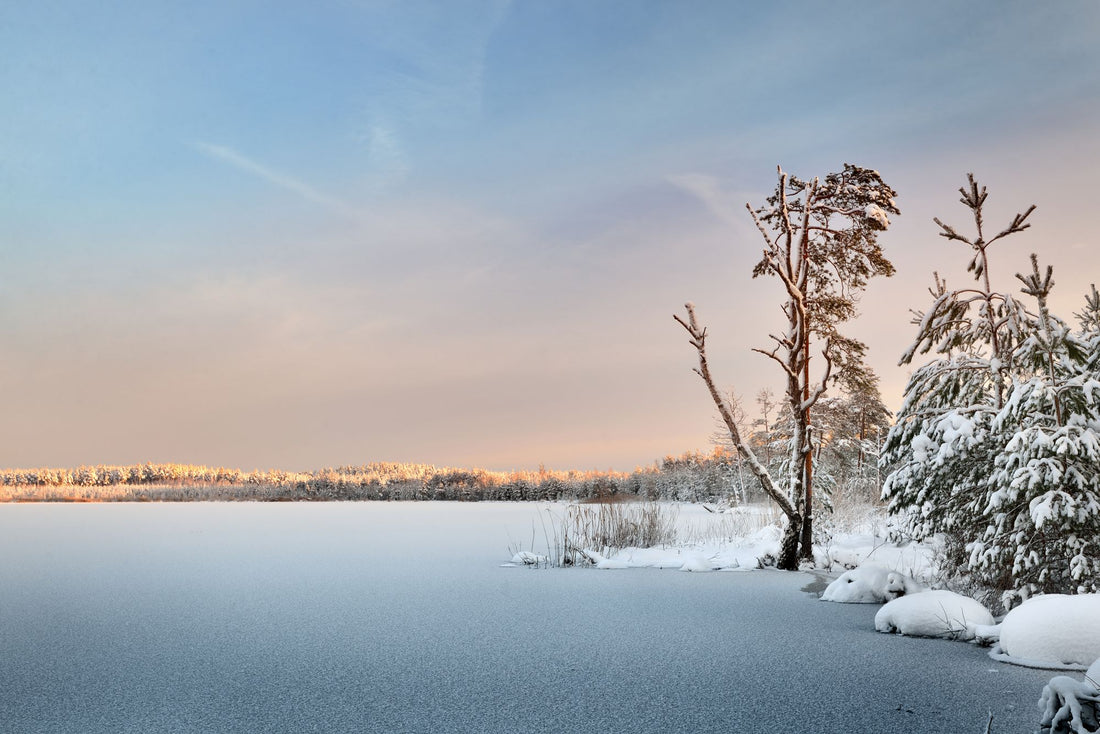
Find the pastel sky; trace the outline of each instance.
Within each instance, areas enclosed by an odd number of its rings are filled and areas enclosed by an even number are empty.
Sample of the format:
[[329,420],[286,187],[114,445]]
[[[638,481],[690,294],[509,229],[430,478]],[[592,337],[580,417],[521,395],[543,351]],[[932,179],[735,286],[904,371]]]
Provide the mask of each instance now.
[[888,405],[897,407],[908,371],[895,363],[913,335],[909,309],[925,307],[932,271],[963,282],[968,253],[938,237],[932,216],[967,225],[957,190],[970,170],[989,186],[992,225],[1035,202],[1032,230],[1005,243],[990,267],[995,282],[1010,289],[1032,250],[1055,268],[1057,310],[1068,319],[1100,272],[1096,193],[1100,158],[1100,7],[1094,0],[944,2],[523,1],[107,2],[57,0],[0,5],[0,466],[23,467],[155,461],[298,470],[382,460],[485,467],[632,468],[671,453],[708,448],[715,419],[684,334],[670,317],[691,299],[710,328],[711,364],[721,381],[746,399],[783,383],[767,359],[750,351],[782,324],[778,282],[750,279],[761,245],[743,204],[761,202],[774,187],[776,165],[808,178],[851,163],[877,169],[897,192],[902,214],[881,240],[899,273],[871,284],[851,333],[867,341]]

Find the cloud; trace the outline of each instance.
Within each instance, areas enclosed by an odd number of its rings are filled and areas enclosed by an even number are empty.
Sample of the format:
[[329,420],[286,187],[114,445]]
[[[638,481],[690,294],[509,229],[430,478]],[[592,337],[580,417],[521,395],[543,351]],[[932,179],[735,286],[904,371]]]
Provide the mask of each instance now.
[[667,180],[676,187],[690,194],[702,202],[710,212],[723,222],[737,229],[744,229],[746,218],[744,203],[737,201],[733,193],[724,190],[719,180],[711,175],[699,173],[686,173],[667,176]]
[[294,177],[275,170],[253,160],[228,147],[202,142],[195,142],[195,146],[198,150],[211,158],[225,162],[239,169],[252,174],[273,185],[293,192],[307,200],[342,216],[357,220],[360,219],[360,212],[354,207],[341,200],[321,192],[312,186]]

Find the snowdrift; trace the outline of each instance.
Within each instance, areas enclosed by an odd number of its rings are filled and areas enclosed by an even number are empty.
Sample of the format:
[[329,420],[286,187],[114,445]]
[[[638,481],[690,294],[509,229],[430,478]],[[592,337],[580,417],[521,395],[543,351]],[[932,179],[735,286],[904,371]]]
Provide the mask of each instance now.
[[924,587],[907,575],[877,564],[864,564],[841,575],[826,588],[821,597],[823,601],[846,603],[882,603],[905,595],[923,591]]
[[999,646],[993,653],[994,659],[1028,666],[1078,670],[1083,670],[1100,657],[1100,594],[1070,595],[1051,594],[1034,597],[1008,613],[1000,626]]
[[895,632],[904,635],[969,640],[975,638],[975,626],[992,625],[994,621],[990,612],[978,602],[970,598],[945,590],[932,590],[904,596],[888,602],[879,610],[875,617],[876,630],[889,633]]

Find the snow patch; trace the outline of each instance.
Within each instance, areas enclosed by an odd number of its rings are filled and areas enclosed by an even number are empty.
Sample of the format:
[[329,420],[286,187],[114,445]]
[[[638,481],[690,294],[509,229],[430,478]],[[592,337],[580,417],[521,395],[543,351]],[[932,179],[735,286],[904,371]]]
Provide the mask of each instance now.
[[716,569],[710,559],[697,555],[692,555],[687,558],[680,567],[680,571],[691,572],[710,572]]
[[885,604],[875,616],[875,628],[881,632],[895,632],[908,636],[939,637],[968,640],[974,639],[977,627],[993,625],[994,620],[990,612],[976,600],[945,590],[933,590],[900,597]]
[[547,556],[536,554],[529,551],[522,551],[515,553],[510,562],[517,565],[545,565],[548,561]]
[[888,229],[890,222],[886,211],[876,204],[869,204],[864,208],[864,213],[866,217],[878,223],[882,229]]
[[907,575],[878,564],[865,564],[848,571],[828,585],[820,598],[824,601],[844,603],[882,603],[912,593],[923,591],[924,587]]
[[1009,612],[1001,624],[1000,642],[993,655],[997,660],[1035,667],[1047,667],[1082,670],[1100,656],[1100,594],[1072,595],[1051,594],[1034,597]]

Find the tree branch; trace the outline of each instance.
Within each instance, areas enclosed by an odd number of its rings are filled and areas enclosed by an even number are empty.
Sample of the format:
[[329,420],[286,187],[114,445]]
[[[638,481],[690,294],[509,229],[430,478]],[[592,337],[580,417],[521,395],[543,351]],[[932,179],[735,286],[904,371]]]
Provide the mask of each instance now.
[[685,306],[687,314],[686,320],[677,315],[673,317],[689,334],[691,343],[697,351],[699,364],[695,372],[703,379],[735,446],[744,456],[752,472],[757,478],[763,490],[773,499],[788,518],[798,518],[798,512],[790,500],[776,485],[767,470],[760,462],[750,446],[743,441],[736,423],[731,406],[716,387],[710,372],[705,350],[706,329],[699,326],[693,304],[689,302]]

